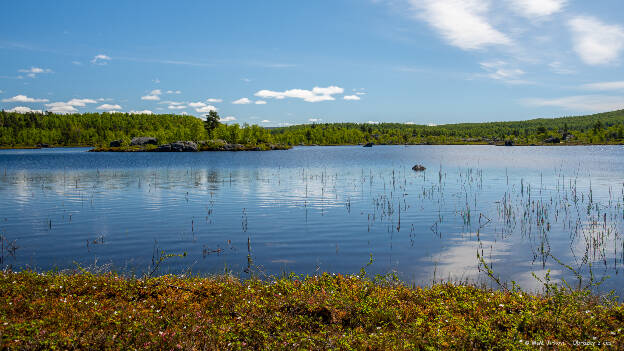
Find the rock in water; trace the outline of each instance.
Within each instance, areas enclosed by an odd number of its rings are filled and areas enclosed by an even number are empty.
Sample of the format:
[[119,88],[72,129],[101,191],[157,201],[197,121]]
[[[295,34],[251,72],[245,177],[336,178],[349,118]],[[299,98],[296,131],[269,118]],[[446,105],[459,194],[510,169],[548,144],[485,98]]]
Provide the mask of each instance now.
[[161,152],[194,152],[199,151],[197,144],[191,141],[178,141],[173,143],[161,145],[154,151]]
[[370,142],[366,144],[362,147],[371,147],[375,144],[371,142]]
[[422,165],[418,164],[412,167],[413,172],[414,171],[421,172],[421,171],[425,171],[427,169]]
[[131,140],[131,145],[134,146],[143,146],[149,144],[156,145],[158,144],[158,140],[156,138],[152,137],[136,137]]

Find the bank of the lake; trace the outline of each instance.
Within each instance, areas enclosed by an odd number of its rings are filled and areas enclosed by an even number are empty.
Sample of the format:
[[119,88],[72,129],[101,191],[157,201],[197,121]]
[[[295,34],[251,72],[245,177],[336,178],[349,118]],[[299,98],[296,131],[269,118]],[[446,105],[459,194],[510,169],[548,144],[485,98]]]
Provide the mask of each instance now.
[[547,295],[530,294],[520,291],[501,291],[464,285],[438,284],[424,288],[407,286],[388,278],[375,281],[360,277],[324,274],[317,276],[242,281],[227,275],[206,278],[166,276],[155,278],[129,278],[110,273],[96,275],[84,272],[70,274],[3,271],[0,275],[0,332],[3,348],[28,349],[272,349],[438,349],[445,348],[468,349],[534,349],[540,345],[554,345],[559,348],[570,348],[580,345],[592,345],[596,348],[621,348],[624,342],[624,305],[586,293],[553,292]]

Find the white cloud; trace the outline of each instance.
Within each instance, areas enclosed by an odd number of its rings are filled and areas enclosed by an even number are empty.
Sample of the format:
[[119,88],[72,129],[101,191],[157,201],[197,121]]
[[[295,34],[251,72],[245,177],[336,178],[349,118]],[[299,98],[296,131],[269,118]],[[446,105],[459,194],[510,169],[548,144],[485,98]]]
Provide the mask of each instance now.
[[192,102],[188,104],[191,107],[202,107],[206,106],[206,104],[202,102]]
[[568,21],[568,25],[572,32],[574,44],[574,49],[580,57],[582,61],[590,65],[596,65],[612,63],[617,60],[620,53],[624,47],[624,27],[617,25],[612,25],[606,24],[593,17],[576,17]]
[[160,100],[160,97],[159,97],[162,93],[163,92],[159,89],[154,89],[156,90],[152,90],[148,95],[144,96],[141,97],[141,100],[156,101]]
[[480,65],[484,70],[488,72],[486,75],[489,78],[497,80],[501,80],[513,84],[526,84],[530,82],[523,80],[519,78],[525,74],[525,72],[518,68],[511,67],[507,62],[498,60],[500,61],[482,62],[481,61]]
[[376,124],[374,125],[379,124],[381,123],[378,121],[368,121],[365,123],[370,124]]
[[94,57],[91,61],[92,64],[105,65],[112,59],[108,56],[103,54],[99,54],[95,56]]
[[237,118],[233,116],[226,116],[228,117],[221,118],[220,121],[223,122],[229,122],[237,120]]
[[320,118],[309,118],[308,121],[314,123],[318,123],[322,121],[322,119]]
[[198,107],[200,108],[195,108],[195,111],[201,113],[207,113],[211,111],[216,111],[218,110],[215,106],[209,105],[205,105],[207,106]]
[[7,111],[8,112],[26,113],[31,112],[38,113],[42,113],[42,111],[40,110],[34,110],[28,107],[24,106],[17,106]]
[[123,108],[120,105],[116,104],[103,104],[99,106],[98,105],[97,109],[102,110],[119,110]]
[[343,88],[335,86],[330,86],[325,88],[319,87],[314,87],[312,90],[296,89],[287,90],[282,92],[267,90],[261,90],[255,93],[255,96],[263,98],[273,98],[277,99],[292,98],[296,98],[301,99],[307,102],[331,101],[336,99],[331,95],[340,94],[344,92]]
[[345,100],[355,101],[360,100],[360,97],[357,95],[347,95],[342,98]]
[[417,123],[413,122],[409,121],[411,122],[406,122],[403,124],[410,125],[414,125]]
[[75,65],[80,66],[82,65],[82,62],[78,61],[72,61],[71,63]]
[[624,109],[624,96],[582,95],[580,96],[573,96],[551,99],[540,99],[542,98],[525,99],[524,103],[528,105],[541,107],[546,106],[559,107],[571,110],[593,112],[600,112]]
[[269,120],[265,120],[267,119],[263,120],[262,119],[261,123],[271,123],[271,121]]
[[613,81],[611,82],[602,82],[586,84],[582,86],[582,88],[590,90],[598,90],[602,91],[611,90],[624,90],[624,81]]
[[26,75],[31,78],[36,78],[37,74],[46,73],[52,73],[52,70],[50,69],[45,69],[37,67],[32,67],[28,69],[19,69],[18,71],[23,73],[27,73]]
[[181,91],[179,90],[169,90],[165,92],[168,94],[181,94]]
[[44,102],[48,102],[49,100],[47,99],[43,99],[31,98],[24,95],[17,95],[13,97],[1,100],[4,102],[26,102],[33,103]]
[[566,6],[567,0],[510,0],[513,9],[521,15],[528,18],[542,17],[551,15],[560,11]]
[[416,10],[418,18],[422,19],[439,32],[448,43],[464,50],[470,50],[479,49],[485,46],[492,45],[509,45],[512,41],[508,36],[494,28],[488,21],[486,16],[488,11],[488,2],[477,0],[409,0],[413,10]]
[[128,113],[133,114],[146,114],[150,115],[154,113],[150,110],[143,110],[137,111],[133,110]]
[[174,110],[180,110],[186,108],[186,106],[184,105],[176,105],[170,104],[168,107],[169,109]]
[[205,100],[209,103],[220,103],[224,100],[220,99],[213,98],[209,98]]
[[258,105],[263,105],[267,104],[267,102],[262,100],[255,101],[255,104]]
[[429,122],[431,123],[427,123],[427,126],[434,127],[438,125],[439,124],[433,123]]
[[566,75],[571,74],[575,74],[576,72],[575,70],[564,66],[561,62],[557,61],[554,61],[548,64],[548,65],[553,72],[557,74]]
[[72,106],[85,107],[87,103],[88,104],[96,103],[96,101],[92,99],[72,99],[66,103]]
[[231,103],[235,104],[251,104],[251,100],[245,97],[246,98],[243,98],[236,100]]
[[79,111],[72,105],[66,102],[54,102],[45,105],[47,110],[54,113],[60,114],[75,113]]

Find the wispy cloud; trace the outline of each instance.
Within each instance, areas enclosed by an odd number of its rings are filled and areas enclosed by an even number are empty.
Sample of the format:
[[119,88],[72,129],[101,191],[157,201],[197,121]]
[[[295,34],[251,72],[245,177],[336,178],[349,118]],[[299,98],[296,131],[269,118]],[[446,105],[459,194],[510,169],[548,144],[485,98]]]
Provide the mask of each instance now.
[[594,90],[602,91],[617,90],[624,90],[624,81],[612,81],[610,82],[599,82],[595,83],[585,84],[581,86],[583,89]]
[[347,95],[342,98],[345,100],[352,101],[356,101],[362,99],[357,95]]
[[206,102],[211,103],[220,103],[224,100],[221,99],[213,98],[210,98],[206,99]]
[[46,73],[50,73],[54,72],[50,69],[45,69],[37,67],[32,67],[28,69],[19,69],[18,72],[25,73],[27,74],[25,75],[31,78],[36,78],[38,74]]
[[512,84],[530,84],[531,82],[521,79],[521,77],[526,74],[523,70],[512,66],[508,63],[501,60],[495,61],[481,62],[480,65],[486,72],[485,76],[492,79],[499,80]]
[[487,18],[488,6],[488,2],[477,0],[409,0],[412,10],[415,11],[417,18],[424,20],[440,34],[449,44],[460,48],[464,50],[470,50],[479,49],[491,45],[509,45],[513,42],[507,35],[494,28]]
[[146,114],[150,115],[154,113],[150,110],[141,110],[137,111],[133,110],[128,113],[133,114]]
[[258,105],[263,105],[267,104],[267,102],[262,100],[259,100],[255,101],[255,104]]
[[539,17],[549,16],[553,14],[561,11],[567,4],[567,0],[510,0],[513,9],[518,13],[523,16],[531,19]]
[[568,21],[568,25],[573,35],[574,49],[582,61],[590,65],[599,65],[613,63],[618,59],[620,53],[624,47],[624,28],[619,25],[612,25],[606,24],[595,18],[579,16]]
[[16,95],[16,96],[9,98],[4,99],[1,101],[6,102],[12,102],[31,103],[37,103],[46,102],[50,101],[48,99],[44,99],[32,98],[25,95]]
[[236,117],[232,116],[226,116],[228,117],[221,118],[220,121],[223,122],[229,122],[236,121],[237,119]]
[[522,100],[524,103],[530,106],[536,106],[540,107],[547,106],[565,108],[563,109],[587,112],[597,112],[624,109],[624,96],[592,95],[580,95],[578,96],[572,96],[550,99],[535,98]]
[[106,65],[111,59],[112,58],[104,54],[99,54],[95,56],[94,57],[91,61],[92,64],[102,65]]
[[334,95],[343,93],[345,89],[335,86],[323,87],[315,87],[311,90],[298,89],[294,89],[283,91],[260,90],[253,95],[266,99],[271,98],[277,99],[294,98],[301,99],[307,102],[318,102],[335,100]]

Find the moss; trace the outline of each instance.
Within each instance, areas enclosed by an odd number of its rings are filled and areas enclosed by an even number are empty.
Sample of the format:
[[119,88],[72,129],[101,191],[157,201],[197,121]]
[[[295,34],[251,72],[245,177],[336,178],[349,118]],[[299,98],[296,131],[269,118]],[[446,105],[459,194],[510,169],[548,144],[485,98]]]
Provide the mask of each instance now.
[[617,349],[623,346],[624,309],[621,303],[601,301],[583,294],[565,294],[562,303],[555,304],[551,297],[515,292],[501,292],[469,286],[445,284],[422,288],[411,288],[398,283],[383,284],[353,276],[329,275],[283,278],[272,281],[249,280],[241,281],[230,276],[218,276],[207,278],[166,276],[142,279],[121,277],[115,274],[62,274],[26,272],[0,274],[0,331],[3,347],[22,349],[44,348],[123,349],[381,349],[534,349],[534,343],[561,342],[571,348],[575,341],[609,342]]

